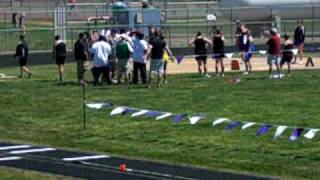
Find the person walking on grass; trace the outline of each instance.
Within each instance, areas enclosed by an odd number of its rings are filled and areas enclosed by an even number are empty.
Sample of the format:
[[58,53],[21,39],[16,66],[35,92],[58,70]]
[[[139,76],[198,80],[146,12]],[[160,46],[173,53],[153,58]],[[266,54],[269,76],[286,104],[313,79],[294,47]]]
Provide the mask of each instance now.
[[57,67],[58,65],[59,78],[59,82],[63,82],[64,78],[64,66],[66,59],[67,52],[66,48],[66,44],[65,43],[62,39],[60,35],[56,35],[54,39],[55,40],[53,50],[53,57],[56,61]]
[[196,56],[195,58],[197,62],[198,66],[198,70],[199,76],[202,76],[202,65],[203,67],[203,74],[204,76],[209,78],[210,76],[209,74],[208,76],[207,65],[207,47],[211,46],[212,44],[212,42],[207,38],[203,36],[202,32],[199,31],[196,36],[197,37],[189,42],[189,46],[193,46],[194,48],[194,52]]
[[86,43],[85,35],[84,33],[80,33],[79,36],[79,38],[76,42],[74,46],[74,54],[77,65],[77,70],[78,84],[80,85],[84,85],[86,84],[85,77],[85,72],[87,68],[85,66],[87,65],[89,58],[89,56]]
[[[304,53],[304,48],[305,34],[306,30],[304,25],[303,20],[299,20],[301,21],[298,21],[298,25],[295,30],[294,35],[294,46],[298,48],[298,54],[300,58],[299,64],[302,64]],[[295,64],[297,59],[297,55],[296,57],[295,55],[293,64]]]
[[[216,30],[215,34],[213,38],[213,58],[215,58],[216,62],[215,64],[216,76],[219,76],[224,77],[224,64],[223,59],[225,55],[224,47],[224,43],[225,39],[222,32],[220,30]],[[221,68],[221,72],[219,75],[219,64]]]
[[[174,57],[173,59],[172,53],[168,45],[166,45],[166,49],[168,50],[164,51],[163,57],[164,63],[163,80],[164,84],[168,84],[167,77],[167,71],[168,63],[171,62],[169,61],[174,62]],[[160,37],[164,42],[165,40],[165,38],[161,33]]]
[[151,59],[150,66],[149,79],[147,87],[149,87],[150,89],[153,79],[153,77],[156,73],[157,75],[157,87],[160,87],[160,83],[164,72],[164,62],[163,57],[164,51],[168,51],[166,52],[169,53],[169,56],[173,57],[167,46],[165,41],[161,39],[159,30],[154,33],[154,36],[150,44],[150,46],[148,50],[147,57]]
[[283,66],[286,62],[288,66],[288,76],[290,76],[291,70],[291,62],[293,58],[293,53],[292,51],[293,47],[293,43],[289,36],[286,33],[284,36],[283,48],[282,57],[280,64],[280,73],[283,74]]
[[268,41],[267,40],[267,44],[269,48],[268,53],[269,53],[268,57],[267,62],[269,66],[269,78],[272,79],[273,79],[272,68],[273,64],[275,64],[277,72],[277,77],[280,78],[281,78],[280,71],[279,62],[281,54],[281,40],[279,36],[278,32],[276,28],[271,28],[270,33],[270,37]]
[[128,43],[127,37],[125,34],[121,34],[120,40],[116,47],[116,54],[118,61],[117,67],[118,73],[117,71],[118,79],[118,84],[121,84],[122,76],[124,73],[125,77],[125,81],[128,86],[130,83],[132,71],[132,61],[130,57],[133,52],[133,49],[129,42]]
[[109,77],[109,62],[108,64],[109,57],[111,53],[111,46],[106,42],[106,38],[103,36],[99,36],[99,37],[98,41],[94,43],[91,50],[93,55],[93,65],[92,72],[94,79],[94,84],[95,86],[99,84],[100,79],[100,75],[102,74],[104,79],[106,79],[108,84],[111,84],[111,81]]
[[31,72],[26,66],[27,63],[28,53],[29,50],[27,42],[25,41],[25,37],[24,35],[20,35],[19,38],[20,40],[16,48],[16,52],[14,56],[15,58],[18,57],[19,57],[20,74],[19,78],[22,78],[23,76],[23,72],[25,72],[27,73],[29,78],[31,78],[32,73]]
[[146,84],[147,82],[147,77],[146,64],[147,62],[146,55],[148,48],[148,44],[144,39],[144,34],[140,32],[137,32],[137,34],[135,38],[133,40],[133,51],[134,49],[133,56],[133,83],[136,84],[138,83],[138,72],[140,71],[141,80],[143,84]]

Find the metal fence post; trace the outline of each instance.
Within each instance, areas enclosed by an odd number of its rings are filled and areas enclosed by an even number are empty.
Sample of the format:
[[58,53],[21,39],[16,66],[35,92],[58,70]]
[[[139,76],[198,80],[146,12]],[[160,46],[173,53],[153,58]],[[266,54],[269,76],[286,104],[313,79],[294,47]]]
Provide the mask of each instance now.
[[7,36],[8,31],[7,26],[7,13],[6,10],[4,16],[5,14],[5,52],[9,51],[8,50],[8,36],[7,38],[8,34]]
[[314,10],[314,6],[312,6],[312,40],[314,40],[314,20],[315,22],[314,16],[314,12],[315,14]]
[[189,8],[187,7],[186,11],[187,9],[187,45],[189,41],[189,22],[190,24],[189,19]]

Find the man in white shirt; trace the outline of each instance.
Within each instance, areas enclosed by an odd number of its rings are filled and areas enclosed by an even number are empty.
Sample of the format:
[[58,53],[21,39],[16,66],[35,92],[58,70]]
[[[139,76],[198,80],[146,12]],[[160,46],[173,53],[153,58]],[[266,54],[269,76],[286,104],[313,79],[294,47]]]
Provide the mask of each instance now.
[[140,32],[138,32],[137,31],[136,36],[133,40],[133,50],[134,48],[133,57],[133,63],[134,61],[133,70],[133,83],[136,84],[138,83],[138,71],[140,71],[140,75],[142,83],[145,84],[147,83],[147,79],[146,64],[147,60],[146,59],[146,55],[148,48],[148,43],[142,38],[144,38],[144,34]]
[[109,68],[108,63],[109,57],[111,54],[111,46],[106,42],[106,38],[104,36],[100,36],[99,39],[99,41],[93,44],[92,48],[93,60],[93,67],[92,71],[94,79],[94,85],[97,85],[99,82],[100,75],[103,74],[103,78],[106,79],[108,84],[111,84],[111,81],[109,77]]

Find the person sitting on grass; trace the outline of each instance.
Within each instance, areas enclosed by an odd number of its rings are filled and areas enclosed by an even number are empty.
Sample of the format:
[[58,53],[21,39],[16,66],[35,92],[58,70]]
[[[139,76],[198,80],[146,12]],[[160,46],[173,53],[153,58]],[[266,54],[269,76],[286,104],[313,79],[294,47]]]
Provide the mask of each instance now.
[[198,66],[198,70],[199,76],[202,76],[202,64],[203,66],[203,70],[204,74],[203,75],[209,78],[210,76],[208,75],[207,68],[207,47],[212,45],[212,42],[207,38],[203,36],[202,32],[199,31],[197,34],[195,39],[194,39],[189,42],[189,46],[193,46],[194,48],[194,52],[196,56],[195,58],[197,62]]
[[174,58],[173,57],[167,46],[165,41],[161,39],[159,30],[154,33],[154,36],[150,44],[147,55],[147,59],[151,58],[150,66],[149,79],[147,87],[150,88],[152,83],[154,74],[157,74],[157,87],[160,87],[160,83],[164,72],[164,62],[163,57],[164,51],[167,51],[172,58]]
[[74,53],[75,59],[77,63],[77,70],[78,84],[80,85],[84,85],[86,84],[85,77],[85,67],[89,59],[89,54],[88,54],[86,42],[84,33],[81,33],[79,34],[79,38],[76,42],[74,46]]
[[[224,41],[225,39],[222,32],[221,31],[217,29],[213,38],[213,58],[215,58],[216,62],[215,64],[216,76],[219,76],[224,77],[224,66],[223,59],[225,55],[224,48]],[[220,76],[219,73],[219,65],[220,63],[221,71]]]
[[125,34],[121,34],[121,37],[119,42],[116,47],[116,54],[118,61],[117,67],[118,73],[117,71],[118,79],[118,84],[121,84],[122,76],[124,73],[125,77],[125,81],[128,86],[130,84],[132,68],[132,61],[130,57],[133,52],[133,49],[129,42],[127,41],[127,37]]
[[53,49],[53,57],[56,61],[57,66],[58,64],[59,77],[59,81],[62,82],[63,82],[64,78],[64,65],[66,58],[66,52],[67,54],[66,46],[65,42],[62,40],[60,35],[58,35],[54,37],[55,41]]
[[283,73],[283,66],[286,62],[288,66],[288,76],[290,76],[291,70],[291,65],[290,65],[293,58],[293,53],[292,51],[293,47],[293,43],[289,36],[286,33],[284,36],[283,49],[284,49],[282,53],[282,58],[280,64],[280,71],[282,75]]
[[15,58],[18,57],[19,57],[20,74],[19,78],[22,78],[23,76],[23,71],[27,73],[29,78],[31,78],[32,73],[31,72],[26,66],[27,63],[28,53],[29,50],[27,42],[25,40],[25,36],[21,34],[19,38],[20,40],[16,48],[16,52],[14,56]]
[[281,78],[280,71],[279,62],[281,54],[281,40],[278,34],[278,32],[276,28],[271,28],[270,33],[270,38],[267,42],[267,44],[269,48],[268,53],[269,53],[268,57],[267,62],[269,66],[269,78],[272,79],[273,79],[272,69],[272,65],[275,64],[277,71],[278,74],[278,78]]
[[99,84],[100,75],[102,74],[104,79],[106,79],[108,84],[111,84],[111,81],[109,77],[109,68],[108,59],[111,53],[111,46],[106,42],[106,38],[103,36],[99,36],[99,38],[97,42],[93,44],[91,51],[92,51],[93,57],[93,65],[92,72],[94,79],[94,84],[95,86]]

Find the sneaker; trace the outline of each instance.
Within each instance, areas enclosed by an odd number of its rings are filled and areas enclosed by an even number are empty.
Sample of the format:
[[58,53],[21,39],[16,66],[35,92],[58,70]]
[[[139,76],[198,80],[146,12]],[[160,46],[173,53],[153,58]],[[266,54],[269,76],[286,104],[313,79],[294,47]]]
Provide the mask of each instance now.
[[211,75],[207,74],[204,76],[207,78],[211,78]]
[[223,77],[226,75],[222,74],[219,76]]
[[269,75],[269,79],[273,79],[273,75]]
[[168,81],[166,80],[165,79],[164,84],[168,84]]
[[110,81],[114,84],[117,84],[119,82],[117,80],[113,79]]
[[242,74],[244,75],[248,75],[249,73],[250,72],[246,71]]
[[298,64],[301,65],[303,64],[303,61],[299,61]]

